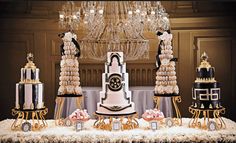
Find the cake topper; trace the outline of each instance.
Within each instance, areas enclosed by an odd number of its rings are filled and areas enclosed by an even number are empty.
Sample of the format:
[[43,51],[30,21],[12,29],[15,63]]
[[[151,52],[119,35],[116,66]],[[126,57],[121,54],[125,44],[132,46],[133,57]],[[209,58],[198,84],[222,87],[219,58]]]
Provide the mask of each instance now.
[[32,53],[28,53],[27,56],[27,61],[29,62],[33,62],[33,60],[34,58]]
[[34,57],[32,53],[28,53],[27,55],[27,59],[28,63],[25,65],[25,68],[36,68],[35,64],[33,63]]
[[203,68],[207,68],[207,69],[211,67],[211,66],[207,60],[208,60],[208,56],[205,51],[201,56],[201,61],[202,59],[200,66],[197,68],[201,68],[199,69]]
[[201,58],[203,61],[207,61],[208,60],[208,56],[205,51],[201,56]]

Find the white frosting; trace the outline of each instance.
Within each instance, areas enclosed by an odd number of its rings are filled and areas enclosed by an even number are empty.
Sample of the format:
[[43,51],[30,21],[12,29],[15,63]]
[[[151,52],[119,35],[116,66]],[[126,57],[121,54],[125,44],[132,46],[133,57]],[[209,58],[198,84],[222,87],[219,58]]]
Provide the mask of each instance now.
[[21,68],[21,81],[25,80],[24,79],[24,68]]
[[39,70],[40,69],[36,68],[36,76],[35,80],[39,80]]
[[25,98],[24,109],[30,109],[30,105],[32,104],[32,92],[33,94],[32,89],[32,84],[25,84],[25,92],[24,90],[25,94]]
[[[127,72],[126,74],[126,63],[123,62],[123,52],[108,52],[107,55],[107,61],[105,64],[105,73],[102,74],[102,90],[100,93],[100,101],[101,102],[97,103],[97,113],[108,114],[127,114],[134,113],[135,111],[134,103],[132,102],[131,101],[131,97],[132,99],[131,93],[129,90],[128,79],[129,81],[128,74]],[[125,85],[118,91],[113,91],[108,88],[109,84],[108,77],[113,74],[117,74],[121,75],[121,79],[124,79],[120,82]],[[118,106],[126,109],[124,109],[120,111],[111,111],[101,106],[109,107],[107,108],[111,107]],[[118,60],[115,56],[111,61],[111,57],[112,55],[116,55],[120,58],[119,59],[121,65],[118,64]],[[102,103],[102,98],[107,98],[103,101]],[[112,64],[111,65],[111,66],[108,65]],[[131,107],[126,107],[129,106]]]
[[26,79],[30,79],[28,80],[32,79],[31,76],[31,69],[26,69]]
[[[43,103],[43,84],[38,84],[38,103]],[[37,106],[37,108],[41,108],[39,107],[43,108],[41,106]]]
[[17,82],[16,87],[16,93],[15,106],[17,109],[19,106],[19,93],[18,86],[19,84]]

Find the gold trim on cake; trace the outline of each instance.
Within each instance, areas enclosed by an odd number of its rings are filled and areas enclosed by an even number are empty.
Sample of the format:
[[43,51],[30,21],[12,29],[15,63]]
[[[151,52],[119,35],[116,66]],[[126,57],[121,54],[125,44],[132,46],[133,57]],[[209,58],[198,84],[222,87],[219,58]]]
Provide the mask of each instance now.
[[30,109],[34,109],[34,104],[32,103],[31,102]]
[[31,79],[25,79],[23,80],[22,80],[18,83],[31,84],[36,84],[41,83],[38,78],[37,80]]
[[212,83],[216,82],[215,78],[196,78],[195,82],[206,83]]

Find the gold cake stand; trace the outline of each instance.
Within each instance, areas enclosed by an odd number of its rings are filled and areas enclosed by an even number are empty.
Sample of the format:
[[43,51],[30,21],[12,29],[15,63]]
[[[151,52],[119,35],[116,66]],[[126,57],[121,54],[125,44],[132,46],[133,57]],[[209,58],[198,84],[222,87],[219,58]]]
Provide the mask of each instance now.
[[[139,116],[138,115],[135,111],[135,113],[127,115],[106,115],[95,113],[94,114],[97,118],[97,119],[94,124],[94,128],[105,130],[110,130],[108,131],[117,130],[129,130],[140,127],[139,126],[139,124],[137,120],[135,119]],[[119,126],[120,127],[116,128],[116,125]],[[116,123],[118,124],[115,125],[115,123]]]
[[[196,128],[212,130],[217,130],[226,128],[226,124],[225,123],[221,117],[220,114],[225,114],[225,109],[226,108],[222,107],[218,109],[199,109],[191,107],[189,107],[189,112],[193,115],[189,123],[189,127]],[[203,120],[200,119],[201,116],[203,116]]]
[[68,96],[57,96],[56,101],[56,106],[57,104],[56,108],[55,119],[55,123],[58,127],[58,125],[61,126],[71,126],[73,124],[72,121],[71,122],[67,116],[67,118],[63,118],[61,117],[62,115],[63,109],[62,111],[64,104],[65,98],[76,98],[76,103],[77,109],[82,109],[81,105],[83,98],[83,96],[81,95],[79,96],[72,97]]
[[174,106],[175,114],[176,112],[176,117],[170,118],[172,117],[166,118],[165,117],[165,122],[161,122],[161,124],[165,123],[166,125],[170,127],[174,125],[181,126],[182,124],[182,120],[180,111],[178,107],[177,103],[180,103],[181,101],[181,96],[177,95],[169,94],[171,95],[159,95],[155,94],[155,97],[154,95],[153,99],[156,104],[155,108],[156,108],[160,110],[160,101],[161,97],[171,97],[171,100]]
[[26,132],[31,130],[34,131],[39,130],[48,126],[47,122],[46,121],[44,116],[47,114],[48,110],[47,108],[34,110],[23,110],[15,109],[16,108],[12,109],[12,115],[15,116],[17,115],[17,118],[16,118],[11,126],[11,129],[14,130],[22,130]]

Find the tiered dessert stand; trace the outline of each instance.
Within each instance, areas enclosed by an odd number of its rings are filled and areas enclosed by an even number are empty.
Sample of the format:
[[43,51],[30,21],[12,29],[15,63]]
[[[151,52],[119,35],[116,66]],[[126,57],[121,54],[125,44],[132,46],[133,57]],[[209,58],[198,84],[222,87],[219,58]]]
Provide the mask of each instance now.
[[167,97],[171,98],[171,102],[173,103],[175,114],[176,112],[176,117],[172,118],[173,117],[165,118],[165,122],[167,126],[178,125],[182,125],[182,121],[180,112],[177,103],[181,103],[181,98],[179,94],[179,89],[177,83],[177,79],[175,69],[175,61],[177,61],[177,58],[174,58],[173,54],[172,39],[173,38],[171,33],[169,32],[171,31],[164,31],[163,33],[159,32],[157,33],[158,37],[161,41],[160,40],[157,58],[157,62],[158,66],[157,65],[156,79],[156,83],[153,100],[156,104],[156,108],[160,110],[160,102],[161,98],[165,98]]
[[[192,118],[189,123],[189,127],[196,128],[204,129],[212,131],[226,128],[226,125],[220,115],[225,113],[225,109],[220,103],[220,89],[218,85],[216,83],[218,82],[215,80],[214,73],[214,69],[209,63],[207,54],[204,52],[201,57],[202,60],[200,66],[196,69],[199,69],[197,71],[200,69],[208,69],[207,72],[210,71],[210,67],[213,70],[210,77],[209,78],[205,78],[209,76],[205,76],[204,78],[203,74],[201,75],[202,77],[197,76],[197,78],[194,83],[204,84],[202,83],[211,84],[215,84],[217,85],[206,87],[208,86],[204,87],[195,89],[195,85],[193,89],[194,92],[192,93],[195,98],[195,104],[193,101],[193,103],[189,108],[189,112],[193,115]],[[200,102],[202,102],[201,106],[198,106],[198,103],[196,103],[196,99]],[[202,92],[197,94],[195,91],[197,90],[204,91],[204,93]],[[207,99],[201,97],[203,96],[207,96]],[[199,118],[202,117],[202,119]]]
[[79,43],[75,40],[77,40],[77,38],[76,34],[72,32],[74,30],[69,30],[69,32],[62,33],[58,35],[63,40],[63,44],[61,46],[61,54],[62,58],[60,64],[61,69],[60,74],[60,80],[59,85],[58,94],[56,98],[56,102],[55,121],[56,125],[62,125],[71,126],[73,122],[67,117],[63,118],[62,117],[63,108],[65,104],[64,104],[66,99],[70,99],[75,98],[76,102],[77,109],[81,109],[81,103],[83,98],[82,94],[82,90],[80,86],[79,69],[79,64],[78,59],[80,56],[80,48]]
[[[21,130],[25,132],[30,131],[35,131],[47,127],[47,123],[45,119],[45,115],[47,114],[48,110],[44,105],[45,104],[40,102],[43,98],[43,94],[42,97],[39,97],[39,87],[32,86],[31,91],[32,89],[32,93],[26,90],[31,88],[27,88],[26,89],[25,85],[29,85],[28,86],[34,84],[41,84],[41,83],[38,78],[37,75],[33,75],[36,73],[32,73],[32,71],[36,71],[36,69],[38,70],[33,62],[34,57],[32,53],[28,53],[30,54],[27,54],[27,59],[28,63],[26,65],[24,69],[31,72],[30,74],[26,73],[27,74],[23,73],[22,72],[23,67],[21,70],[21,80],[19,83],[24,85],[23,88],[18,86],[17,85],[16,104],[15,108],[12,109],[12,115],[17,117],[14,121],[10,128],[13,130]],[[19,89],[24,89],[23,94],[21,92],[21,95]],[[43,89],[40,88],[42,93]],[[30,100],[31,97],[31,102]]]

